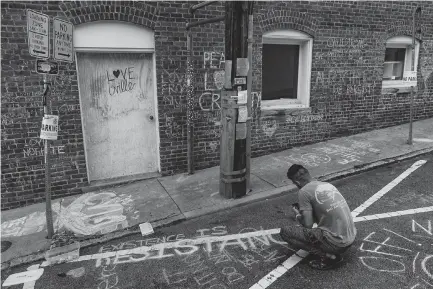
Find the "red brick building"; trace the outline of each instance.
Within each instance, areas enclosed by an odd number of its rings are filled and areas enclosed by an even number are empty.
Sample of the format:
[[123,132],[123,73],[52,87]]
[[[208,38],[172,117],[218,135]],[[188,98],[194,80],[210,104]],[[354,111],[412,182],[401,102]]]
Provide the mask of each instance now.
[[[39,138],[42,115],[42,93],[43,77],[34,71],[36,59],[28,54],[26,8],[68,20],[74,24],[75,60],[72,64],[60,62],[59,76],[51,77],[52,87],[50,104],[53,114],[59,115],[59,139],[51,142],[52,168],[52,189],[54,198],[80,193],[80,188],[109,179],[122,180],[160,174],[165,175],[185,172],[187,167],[186,108],[186,68],[187,52],[186,23],[190,21],[189,7],[197,2],[103,1],[1,1],[1,51],[2,55],[1,94],[2,129],[1,208],[8,209],[43,201],[44,195],[43,143]],[[401,1],[353,2],[317,1],[273,2],[257,2],[254,9],[252,149],[253,157],[332,138],[409,122],[409,83],[401,81],[404,71],[411,70],[412,60],[411,54],[412,14],[418,4],[422,7],[421,29],[415,47],[415,63],[418,79],[414,119],[433,117],[433,3],[428,1],[410,2]],[[196,170],[219,165],[219,120],[221,79],[224,68],[224,22],[193,28],[194,41],[195,127],[194,160]],[[224,12],[223,1],[196,12],[195,20],[222,16]]]

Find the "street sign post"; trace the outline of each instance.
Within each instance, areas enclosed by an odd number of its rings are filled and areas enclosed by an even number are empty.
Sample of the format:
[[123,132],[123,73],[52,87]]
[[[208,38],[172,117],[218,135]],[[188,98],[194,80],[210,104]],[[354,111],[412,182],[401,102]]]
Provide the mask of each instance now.
[[50,61],[38,59],[36,61],[36,72],[40,74],[44,74],[57,75],[59,69],[58,64],[59,63]]
[[39,12],[28,9],[27,12],[27,25],[28,37],[29,49],[30,55],[39,58],[48,59],[50,47],[49,42],[49,16]]
[[54,54],[53,58],[60,61],[73,62],[74,58],[73,43],[73,24],[59,18],[55,17],[53,20],[53,42],[54,48],[53,52]]

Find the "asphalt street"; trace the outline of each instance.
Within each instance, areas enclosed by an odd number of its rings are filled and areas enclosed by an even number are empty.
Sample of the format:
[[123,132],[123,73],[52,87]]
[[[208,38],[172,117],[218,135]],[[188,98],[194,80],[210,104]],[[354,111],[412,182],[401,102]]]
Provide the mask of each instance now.
[[[34,284],[22,284],[9,287],[30,289],[87,288],[107,289],[112,288],[199,288],[208,289],[249,288],[294,254],[298,249],[288,247],[272,229],[295,224],[291,204],[296,201],[296,194],[292,193],[280,197],[201,217],[159,229],[151,236],[136,235],[114,240],[101,245],[85,248],[80,251],[81,256],[102,253],[109,255],[93,255],[90,260],[45,267],[43,275]],[[331,182],[343,193],[352,211],[359,206],[409,168],[418,160],[427,160],[425,164],[413,172],[362,212],[359,216],[374,216],[369,220],[356,222],[358,233],[356,241],[345,257],[345,262],[340,268],[329,271],[315,271],[307,265],[308,257],[295,265],[266,288],[274,289],[294,288],[391,288],[425,289],[433,287],[433,211],[394,216],[383,218],[379,214],[433,206],[433,153],[383,167],[362,174]],[[26,271],[32,263],[2,272],[2,281],[10,274]],[[123,254],[109,258],[110,252],[122,250]],[[184,239],[193,239],[189,242],[177,242]]]

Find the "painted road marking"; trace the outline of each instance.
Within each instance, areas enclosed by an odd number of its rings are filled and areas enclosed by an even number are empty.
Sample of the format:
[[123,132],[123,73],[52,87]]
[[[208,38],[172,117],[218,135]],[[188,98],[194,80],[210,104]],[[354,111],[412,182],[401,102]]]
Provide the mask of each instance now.
[[[138,254],[142,254],[146,252],[151,251],[173,248],[177,248],[181,244],[182,246],[191,245],[195,245],[206,244],[208,251],[211,251],[211,247],[212,243],[219,242],[225,242],[233,240],[243,239],[247,238],[279,234],[281,229],[277,227],[276,229],[264,230],[230,235],[216,236],[212,236],[193,239],[183,239],[175,242],[171,242],[161,243],[150,246],[144,246],[132,249],[121,250],[110,252],[100,253],[89,255],[81,256],[77,259],[66,261],[69,262],[78,262],[83,261],[103,259],[111,257],[118,257],[123,255]],[[41,264],[41,267],[45,267],[51,264],[49,263],[51,262],[45,261]],[[224,249],[222,246],[220,250]]]
[[33,282],[39,279],[42,275],[44,271],[44,269],[33,269],[35,270],[30,270],[10,275],[8,277],[2,285],[2,287],[12,286],[13,285],[22,284],[28,282]]
[[[224,242],[237,239],[276,234],[280,234],[280,228],[239,234],[220,236],[213,236],[201,238],[180,240],[176,242],[162,243],[151,246],[144,246],[137,248],[82,256],[77,259],[68,262],[76,262],[97,259],[103,259],[109,257],[115,257],[123,255],[136,254],[141,254],[149,251],[161,249],[176,248],[180,241],[182,245],[190,245],[207,244],[208,248],[214,242]],[[352,212],[355,222],[378,219],[383,218],[410,214],[430,211],[432,207],[429,207],[389,213],[360,217],[356,217],[372,204],[379,199],[417,169],[427,162],[424,159],[416,162],[408,169],[374,195]],[[308,252],[299,249],[295,254],[288,258],[284,263],[273,270],[250,288],[253,289],[266,288],[281,276],[307,256]],[[51,264],[50,263],[46,261],[41,264],[42,268]]]
[[356,217],[361,213],[367,208],[382,197],[393,188],[413,172],[427,162],[426,160],[420,160],[416,162],[415,162],[412,166],[383,188],[368,199],[362,204],[359,207],[352,211],[352,217]]
[[[383,188],[378,192],[371,197],[352,212],[352,216],[354,217],[354,222],[364,221],[409,214],[411,213],[401,213],[407,211],[395,212],[393,214],[387,213],[362,217],[356,217],[372,204],[379,199],[404,179],[417,169],[427,162],[426,160],[420,160],[415,162],[412,166]],[[277,276],[276,271],[278,269],[274,269],[274,270],[264,277],[258,282],[249,289],[262,289],[266,288],[275,281],[282,275],[270,279],[267,277],[271,274],[273,276]],[[286,262],[290,260],[291,268],[301,261],[308,255],[308,251],[300,250],[286,260]],[[301,256],[305,254],[303,258],[296,256],[297,254]],[[422,212],[425,212],[425,208],[421,208]],[[413,210],[406,210],[411,212],[415,210]],[[295,256],[296,258],[290,259]],[[418,211],[414,212],[418,214]]]
[[410,215],[420,213],[430,212],[433,211],[433,206],[429,206],[431,207],[426,207],[414,209],[405,210],[392,212],[363,216],[354,218],[354,222],[359,222],[387,218],[401,216],[406,215]]
[[[23,288],[21,289],[34,289],[36,282],[37,281],[31,281],[27,282],[23,284]],[[34,264],[36,265],[32,265],[27,268],[28,271],[39,269],[40,264]]]

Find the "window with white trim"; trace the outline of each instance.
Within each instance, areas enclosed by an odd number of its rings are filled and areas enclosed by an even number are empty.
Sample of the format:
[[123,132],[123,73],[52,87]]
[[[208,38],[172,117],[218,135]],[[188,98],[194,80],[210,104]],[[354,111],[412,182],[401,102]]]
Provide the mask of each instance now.
[[[384,64],[383,80],[382,85],[383,88],[391,88],[408,87],[412,85],[411,82],[407,82],[403,81],[404,71],[412,71],[412,50],[413,52],[412,43],[412,37],[406,36],[398,36],[387,39],[386,46]],[[418,60],[419,52],[419,41],[415,39],[415,53],[414,70],[417,71]]]
[[262,39],[263,46],[262,53],[262,109],[283,109],[309,107],[310,95],[311,69],[313,40],[310,35],[294,30],[279,30],[263,34]]

